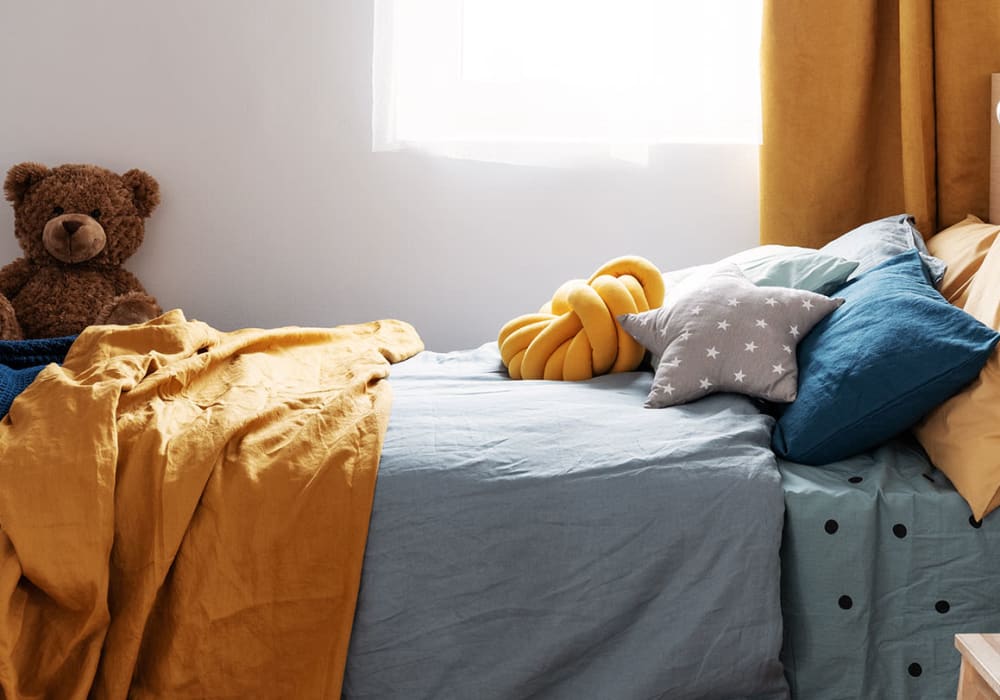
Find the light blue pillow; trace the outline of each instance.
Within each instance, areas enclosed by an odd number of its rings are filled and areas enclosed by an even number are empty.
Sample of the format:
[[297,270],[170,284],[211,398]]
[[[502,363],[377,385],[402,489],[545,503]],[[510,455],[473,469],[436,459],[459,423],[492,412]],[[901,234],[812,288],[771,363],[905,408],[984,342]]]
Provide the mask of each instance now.
[[846,282],[859,265],[858,261],[813,249],[771,244],[756,247],[728,257],[725,261],[737,264],[745,276],[759,287],[784,287],[808,291],[828,296]]
[[912,249],[917,249],[931,276],[934,285],[938,286],[943,278],[947,267],[946,262],[930,255],[922,236],[915,226],[915,218],[908,214],[899,214],[865,224],[845,233],[818,250],[829,254],[859,261],[859,265],[852,275],[851,279],[858,277],[888,259]]
[[916,248],[889,259],[838,290],[845,303],[817,324],[798,347],[799,386],[797,398],[778,419],[771,443],[776,453],[789,460],[807,464],[824,464],[867,451],[915,424],[921,417],[975,379],[999,341],[1000,335],[962,310],[948,303],[933,287]]
[[664,280],[669,296],[672,289],[681,285],[680,290],[686,291],[696,284],[700,285],[713,273],[729,264],[736,264],[747,279],[761,287],[784,287],[814,292],[828,296],[845,283],[858,266],[859,262],[809,248],[771,244],[751,248],[727,257],[713,264],[691,267],[663,274]]

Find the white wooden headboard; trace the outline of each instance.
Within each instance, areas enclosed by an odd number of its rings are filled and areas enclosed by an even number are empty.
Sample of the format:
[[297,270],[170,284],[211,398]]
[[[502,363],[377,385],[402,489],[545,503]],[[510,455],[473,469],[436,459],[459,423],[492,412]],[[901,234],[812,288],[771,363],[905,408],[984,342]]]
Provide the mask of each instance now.
[[989,222],[1000,223],[1000,73],[993,73],[992,78],[992,91],[991,103],[993,107],[991,114],[990,171]]

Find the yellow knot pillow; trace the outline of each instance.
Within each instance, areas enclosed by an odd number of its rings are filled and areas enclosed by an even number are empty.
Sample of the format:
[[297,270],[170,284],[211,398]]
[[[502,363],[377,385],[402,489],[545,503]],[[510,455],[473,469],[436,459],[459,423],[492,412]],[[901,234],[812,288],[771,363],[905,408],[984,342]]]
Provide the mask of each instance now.
[[637,256],[625,256],[611,260],[602,266],[587,280],[570,280],[559,287],[551,300],[536,313],[519,316],[503,326],[497,339],[502,359],[512,379],[582,380],[603,374],[635,370],[646,350],[621,328],[616,319],[619,315],[646,311],[661,306],[664,298],[664,283],[660,270],[647,260]]

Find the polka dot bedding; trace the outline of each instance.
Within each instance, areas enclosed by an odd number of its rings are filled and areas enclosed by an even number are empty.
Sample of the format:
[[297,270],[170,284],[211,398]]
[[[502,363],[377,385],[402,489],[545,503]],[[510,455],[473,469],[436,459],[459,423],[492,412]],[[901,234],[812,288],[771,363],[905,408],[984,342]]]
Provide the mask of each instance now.
[[954,646],[955,633],[1000,631],[1000,517],[989,516],[982,522],[973,519],[965,502],[913,441],[900,439],[863,455],[821,467],[778,461],[787,505],[781,554],[784,639],[782,658],[793,697],[820,700],[839,698],[906,698],[912,700],[955,697],[960,657]]

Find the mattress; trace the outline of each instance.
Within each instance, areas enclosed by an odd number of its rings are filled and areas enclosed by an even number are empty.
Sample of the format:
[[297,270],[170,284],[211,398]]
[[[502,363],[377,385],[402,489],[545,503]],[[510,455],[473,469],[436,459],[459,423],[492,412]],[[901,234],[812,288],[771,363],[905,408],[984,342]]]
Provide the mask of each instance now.
[[743,397],[721,394],[684,406],[655,410],[641,408],[651,380],[648,372],[625,373],[581,382],[517,382],[507,379],[494,343],[475,350],[446,354],[426,352],[392,368],[393,408],[383,450],[344,685],[345,698],[478,698],[784,698],[788,692],[780,664],[779,552],[783,512],[780,476],[769,443],[772,421]]
[[779,461],[786,504],[786,519],[782,552],[782,602],[785,631],[783,660],[793,697],[823,700],[867,698],[921,700],[955,697],[960,657],[954,646],[954,634],[1000,631],[1000,518],[995,513],[980,523],[971,519],[969,508],[942,473],[933,468],[916,442],[901,438],[867,454],[819,468]]

